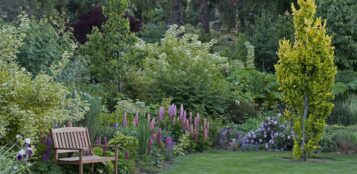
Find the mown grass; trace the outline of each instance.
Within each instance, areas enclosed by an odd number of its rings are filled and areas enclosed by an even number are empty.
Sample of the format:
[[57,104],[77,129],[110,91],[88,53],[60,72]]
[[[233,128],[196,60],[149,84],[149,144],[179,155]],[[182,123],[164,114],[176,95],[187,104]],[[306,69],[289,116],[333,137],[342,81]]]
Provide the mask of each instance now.
[[263,151],[251,152],[240,152],[218,151],[211,151],[203,153],[176,158],[172,165],[163,170],[161,174],[357,174],[357,154],[347,154],[327,153],[316,155],[316,159],[311,159],[306,162],[290,160],[290,152],[267,152]]

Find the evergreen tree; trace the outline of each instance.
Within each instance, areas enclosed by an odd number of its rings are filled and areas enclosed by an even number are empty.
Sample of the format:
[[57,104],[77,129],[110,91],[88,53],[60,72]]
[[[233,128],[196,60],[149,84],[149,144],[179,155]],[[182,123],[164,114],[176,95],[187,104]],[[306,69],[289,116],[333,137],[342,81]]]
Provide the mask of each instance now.
[[315,0],[298,0],[299,9],[296,9],[294,5],[292,7],[294,17],[295,41],[292,45],[287,39],[280,42],[280,47],[278,52],[279,60],[275,67],[278,81],[283,92],[283,100],[287,106],[285,113],[286,118],[290,119],[293,123],[295,136],[294,137],[294,143],[293,154],[296,159],[306,160],[309,154],[317,147],[323,133],[326,118],[328,117],[333,107],[332,101],[334,97],[332,93],[332,88],[335,80],[336,70],[334,62],[334,49],[332,46],[332,38],[326,34],[326,30],[325,25],[320,18],[315,18],[316,9]]

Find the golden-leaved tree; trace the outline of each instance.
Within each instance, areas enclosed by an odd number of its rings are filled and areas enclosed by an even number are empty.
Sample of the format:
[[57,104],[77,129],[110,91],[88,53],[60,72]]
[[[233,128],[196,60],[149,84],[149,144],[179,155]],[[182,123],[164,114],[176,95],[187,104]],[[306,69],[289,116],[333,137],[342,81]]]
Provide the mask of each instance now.
[[333,99],[332,88],[335,80],[336,68],[334,62],[334,49],[331,43],[333,39],[326,34],[326,24],[319,18],[315,18],[316,9],[315,0],[298,0],[298,9],[292,4],[292,9],[294,18],[295,40],[292,44],[289,40],[282,40],[278,51],[279,61],[275,66],[276,70],[277,79],[283,92],[283,100],[287,106],[285,113],[286,118],[292,121],[295,135],[294,140],[293,156],[297,159],[306,160],[310,153],[317,148],[325,127],[325,120],[329,115],[333,107]]

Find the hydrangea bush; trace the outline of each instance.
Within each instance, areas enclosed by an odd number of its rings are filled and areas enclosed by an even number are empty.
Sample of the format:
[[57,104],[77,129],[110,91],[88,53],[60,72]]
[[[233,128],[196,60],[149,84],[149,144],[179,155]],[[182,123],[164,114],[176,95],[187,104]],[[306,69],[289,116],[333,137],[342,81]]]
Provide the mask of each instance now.
[[228,145],[231,150],[256,150],[263,149],[271,151],[280,151],[291,150],[293,145],[293,139],[294,133],[291,128],[288,122],[282,121],[280,115],[273,117],[267,117],[260,125],[257,129],[244,134],[238,131],[235,136]]

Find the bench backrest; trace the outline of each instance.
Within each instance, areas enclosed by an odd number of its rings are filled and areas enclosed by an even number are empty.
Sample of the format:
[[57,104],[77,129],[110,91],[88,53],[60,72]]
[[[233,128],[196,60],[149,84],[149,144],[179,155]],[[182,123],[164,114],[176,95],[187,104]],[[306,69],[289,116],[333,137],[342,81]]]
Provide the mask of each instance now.
[[[91,146],[90,140],[87,128],[79,127],[68,127],[64,128],[61,128],[51,129],[51,133],[54,146],[55,149],[60,148],[64,148],[68,149],[75,148],[88,148],[88,150]],[[69,151],[64,150],[62,151],[58,151],[58,153],[64,153]]]

